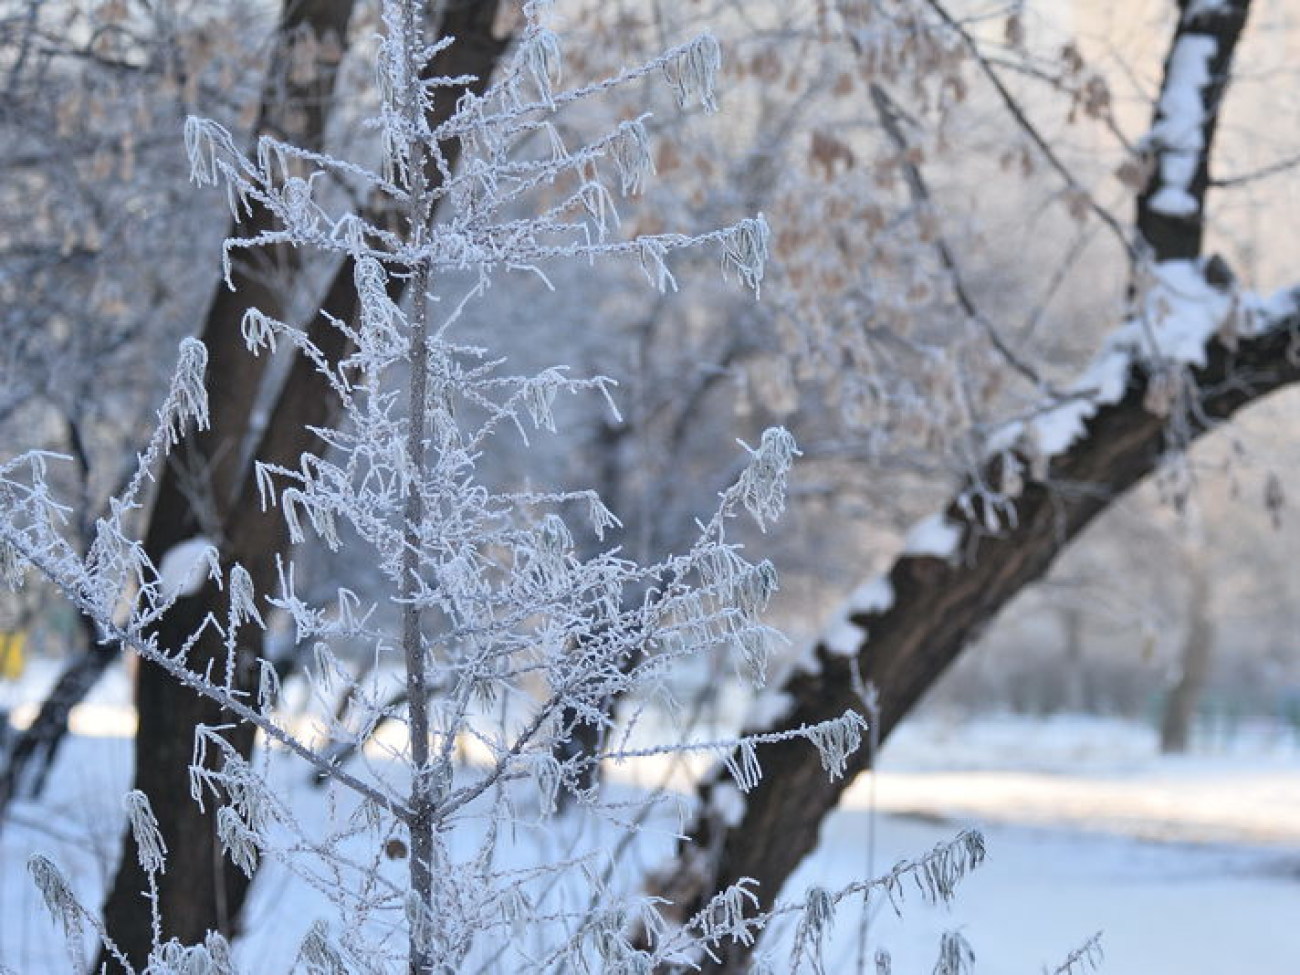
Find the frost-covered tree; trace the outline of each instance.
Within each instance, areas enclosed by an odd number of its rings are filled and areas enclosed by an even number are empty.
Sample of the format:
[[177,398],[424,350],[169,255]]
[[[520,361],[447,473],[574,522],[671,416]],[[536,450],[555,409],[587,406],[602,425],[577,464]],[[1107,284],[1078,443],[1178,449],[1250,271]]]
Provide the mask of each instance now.
[[[248,550],[238,520],[216,525],[234,538],[189,537],[155,559],[129,528],[153,471],[190,433],[215,423],[205,378],[212,361],[204,343],[186,338],[155,433],[124,490],[112,498],[84,557],[64,533],[43,450],[21,454],[0,468],[3,558],[11,585],[33,570],[54,584],[111,640],[136,652],[155,673],[208,703],[212,719],[195,727],[185,792],[134,790],[126,797],[133,861],[118,877],[138,875],[150,923],[144,941],[107,911],[102,964],[126,971],[232,970],[225,939],[172,915],[176,886],[195,882],[183,865],[207,846],[158,815],[187,799],[210,813],[220,851],[245,875],[273,857],[328,894],[335,915],[308,930],[299,955],[309,969],[447,972],[483,965],[503,971],[574,969],[642,970],[692,963],[726,940],[750,941],[762,923],[742,882],[720,892],[683,924],[666,925],[657,901],[613,872],[619,857],[593,827],[578,830],[558,862],[547,851],[558,795],[567,792],[586,820],[637,815],[588,786],[590,765],[637,757],[741,748],[727,763],[741,791],[758,783],[757,745],[806,738],[834,776],[861,741],[862,719],[854,710],[808,727],[739,741],[635,741],[609,734],[601,751],[556,756],[579,724],[609,725],[606,701],[632,692],[659,697],[671,672],[692,658],[721,652],[761,682],[772,634],[759,618],[776,585],[771,564],[750,562],[729,535],[730,522],[745,511],[762,527],[780,515],[794,443],[780,427],[766,430],[689,545],[658,562],[634,563],[613,548],[580,556],[574,534],[601,536],[618,521],[593,491],[497,490],[477,474],[479,459],[505,440],[555,431],[554,402],[561,393],[608,393],[606,379],[570,377],[562,365],[518,377],[462,330],[465,311],[503,273],[546,275],[553,262],[629,259],[662,291],[671,285],[670,256],[682,249],[717,248],[723,274],[758,292],[769,234],[761,215],[703,235],[664,233],[617,238],[615,192],[634,193],[653,172],[648,133],[636,117],[581,143],[563,137],[552,120],[611,89],[662,75],[683,103],[714,109],[719,46],[708,33],[599,83],[562,90],[560,43],[529,2],[511,62],[481,95],[428,67],[454,40],[430,40],[421,4],[386,3],[378,49],[377,165],[343,161],[266,134],[247,155],[220,123],[190,118],[185,137],[195,182],[223,186],[235,221],[262,214],[224,245],[228,274],[245,251],[310,249],[347,257],[360,307],[356,320],[328,319],[347,351],[341,356],[281,317],[250,306],[239,327],[250,355],[289,346],[321,377],[341,416],[337,429],[311,428],[329,448],[285,464],[254,458],[257,499],[295,546],[312,538],[375,566],[387,594],[372,602],[339,587],[327,613],[298,590],[294,559],[276,559],[273,589],[231,554]],[[312,652],[308,683],[322,700],[344,681],[356,718],[302,733],[281,710],[279,673],[256,650],[270,610],[283,613]],[[284,805],[250,745],[259,731],[273,750],[302,760],[347,795],[329,831],[313,833]],[[387,754],[344,769],[334,748],[363,741],[390,712],[390,688],[401,687],[403,740]],[[84,914],[50,860],[35,857],[30,868],[77,956]],[[359,646],[374,666],[356,682],[334,650],[345,641]],[[977,838],[939,855],[959,874],[980,857]],[[545,188],[549,205],[521,218],[517,206]],[[358,212],[351,200],[380,198],[383,221]],[[431,109],[450,87],[458,98],[440,118]],[[464,156],[454,171],[442,147],[455,142]],[[404,281],[410,300],[395,301],[392,280]],[[632,928],[655,935],[646,946],[631,942]],[[141,734],[140,765],[154,760]]]
[[[54,389],[68,389],[68,372],[93,371],[99,395],[70,400],[137,423],[148,414],[124,408],[115,381],[137,399],[151,388],[134,364],[156,362],[149,350],[170,334],[148,326],[155,316],[174,326],[200,317],[198,332],[208,350],[209,426],[185,438],[160,472],[143,533],[146,552],[157,564],[175,547],[201,534],[247,568],[260,590],[275,584],[276,559],[290,544],[281,521],[258,506],[252,460],[285,465],[323,446],[311,427],[328,427],[338,414],[324,379],[306,362],[284,370],[246,354],[238,326],[249,307],[307,322],[313,342],[335,361],[346,354],[346,338],[329,324],[331,319],[353,320],[357,302],[353,266],[314,263],[293,247],[264,247],[235,256],[223,277],[209,253],[187,250],[189,241],[212,244],[191,228],[210,226],[220,237],[221,217],[198,210],[183,217],[158,193],[171,166],[144,165],[155,157],[183,161],[180,125],[187,110],[219,119],[233,132],[271,135],[319,151],[328,130],[341,139],[350,131],[339,79],[353,35],[375,29],[375,11],[346,0],[305,3],[285,2],[278,23],[269,25],[265,6],[203,5],[197,9],[129,4],[29,5],[27,15],[4,22],[14,39],[5,119],[22,133],[13,146],[54,141],[39,158],[73,165],[76,179],[79,155],[58,144],[72,119],[82,124],[74,148],[95,153],[96,170],[136,172],[147,205],[130,207],[117,232],[160,245],[144,266],[130,263],[130,251],[116,246],[98,254],[90,269],[128,296],[149,297],[147,283],[130,284],[139,265],[166,281],[190,302],[180,311],[166,305],[117,304],[117,315],[144,325],[117,351],[133,365],[117,369],[100,353],[68,356],[105,331],[92,319],[71,333],[84,338],[40,365],[6,357],[14,376],[61,376]],[[175,802],[156,808],[165,834],[194,837],[172,856],[191,858],[182,866],[188,884],[164,883],[160,891],[176,929],[201,935],[208,926],[233,924],[246,890],[246,877],[214,855],[211,819],[190,802]],[[192,728],[219,713],[166,675],[146,665],[139,674],[137,700],[141,723],[137,785],[149,794],[183,794]],[[87,652],[72,659],[32,727],[16,739],[4,772],[3,796],[40,788],[70,710],[117,654],[117,644],[92,637]],[[440,26],[461,41],[440,54],[432,69],[480,92],[505,43],[492,32],[497,4],[484,2],[445,11]],[[123,942],[150,943],[150,918],[137,894],[143,883],[128,833],[126,854],[106,912]],[[103,481],[101,455],[116,472],[133,436],[107,436],[104,426],[70,426],[73,456],[84,459],[82,477]],[[163,642],[181,642],[215,606],[216,590],[182,600],[159,626],[174,627]],[[166,119],[155,131],[118,130],[143,99]],[[78,507],[86,546],[106,490],[101,484]],[[46,330],[16,329],[15,335],[59,334],[58,318],[38,315],[30,290],[14,311],[39,317]],[[184,248],[135,216],[173,213],[169,227],[184,228]],[[273,215],[252,201],[237,227],[244,233],[272,226]],[[55,110],[59,126],[41,126],[42,107],[59,90],[69,93]],[[433,109],[445,117],[454,105],[453,89]],[[84,193],[103,192],[93,172]],[[362,209],[380,220],[375,199]],[[203,195],[185,192],[187,209]],[[260,93],[246,79],[264,77]],[[149,145],[151,156],[139,153],[135,141]],[[76,101],[87,91],[92,111]],[[205,308],[191,298],[208,292]],[[5,345],[22,351],[27,340]],[[454,160],[458,144],[444,147]]]

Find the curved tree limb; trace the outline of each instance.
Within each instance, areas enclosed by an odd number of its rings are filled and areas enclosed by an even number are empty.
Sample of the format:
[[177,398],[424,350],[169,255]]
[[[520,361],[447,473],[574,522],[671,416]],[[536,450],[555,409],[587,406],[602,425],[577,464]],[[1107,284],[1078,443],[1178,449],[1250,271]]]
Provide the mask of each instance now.
[[[1156,470],[1166,449],[1167,419],[1150,413],[1145,405],[1151,374],[1140,368],[1133,370],[1123,401],[1099,410],[1088,425],[1086,436],[1052,462],[1045,478],[1027,483],[1016,504],[1017,525],[999,534],[982,529],[978,509],[968,514],[956,500],[946,509],[946,519],[960,531],[960,558],[954,562],[923,555],[903,555],[887,575],[894,600],[888,611],[852,613],[846,621],[863,635],[852,657],[838,654],[824,640],[815,647],[813,670],[794,673],[780,689],[793,707],[773,730],[786,730],[865,708],[854,689],[868,683],[880,690],[879,736],[883,741],[945,670],[1017,593],[1044,575],[1065,547],[1127,490]],[[690,831],[690,848],[717,851],[707,864],[688,856],[660,881],[662,892],[678,901],[687,917],[713,894],[744,876],[757,879],[767,904],[816,843],[821,822],[835,807],[853,775],[867,768],[866,752],[856,754],[845,777],[831,782],[804,744],[784,743],[768,747],[761,756],[765,778],[746,798],[744,820],[731,827],[708,815],[716,778],[701,786],[700,798],[705,814]],[[1192,377],[1203,392],[1191,434],[1196,438],[1263,396],[1300,380],[1300,362],[1295,355],[1295,334],[1300,328],[1300,310],[1293,304],[1290,314],[1275,321],[1267,333],[1230,349],[1216,340],[1205,368],[1193,370]],[[999,478],[999,460],[985,470],[986,477]],[[704,971],[740,971],[731,964]]]

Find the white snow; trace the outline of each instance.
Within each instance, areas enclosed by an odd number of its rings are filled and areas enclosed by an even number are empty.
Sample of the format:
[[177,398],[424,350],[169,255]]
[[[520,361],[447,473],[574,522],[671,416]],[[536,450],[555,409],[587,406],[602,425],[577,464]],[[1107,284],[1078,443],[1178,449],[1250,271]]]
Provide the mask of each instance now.
[[[1118,719],[1073,715],[1038,718],[992,715],[957,723],[926,717],[906,723],[883,750],[873,797],[881,811],[1058,827],[1160,840],[1265,844],[1300,844],[1300,738],[1292,728],[1262,720],[1244,722],[1233,741],[1217,743],[1218,750],[1176,757],[1160,756],[1154,728]],[[865,782],[858,782],[844,799],[847,807],[861,808],[869,803]]]
[[159,583],[162,600],[168,602],[179,597],[193,595],[200,590],[212,567],[215,550],[211,540],[203,536],[195,536],[173,547],[164,555],[159,568]]
[[1228,8],[1228,0],[1191,0],[1183,14],[1183,21],[1188,24],[1203,15],[1220,12]]
[[[952,907],[931,908],[915,896],[904,899],[900,919],[888,907],[870,916],[869,946],[889,949],[896,971],[931,971],[941,932],[960,929],[978,956],[975,972],[993,975],[1056,969],[1073,948],[1101,929],[1105,975],[1252,973],[1256,975],[1292,975],[1300,950],[1300,791],[1300,741],[1285,727],[1260,724],[1222,754],[1161,758],[1153,729],[1127,721],[1077,716],[1038,718],[991,716],[958,723],[932,717],[909,721],[885,746],[876,778],[861,777],[823,828],[821,849],[790,881],[791,894],[815,884],[833,888],[864,872],[875,875],[974,824],[986,834],[989,860],[960,885]],[[856,940],[845,901],[826,970],[855,971]]]
[[1208,344],[1233,309],[1233,296],[1209,284],[1197,262],[1189,260],[1164,261],[1154,268],[1155,282],[1146,292],[1144,304],[1139,314],[1108,341],[1108,348],[1127,346],[1138,349],[1145,355],[1199,367],[1205,365]]
[[743,793],[732,782],[722,781],[713,786],[710,795],[710,803],[712,810],[719,818],[722,823],[729,827],[738,825],[744,819],[746,803]]
[[[1050,458],[1063,452],[1084,434],[1086,421],[1095,415],[1098,406],[1116,403],[1122,398],[1131,364],[1131,354],[1114,342],[1116,335],[1112,339],[1079,378],[1071,386],[1069,392],[1078,396],[1042,413],[1028,423],[1027,428],[1039,456]],[[1118,336],[1127,336],[1127,329],[1121,329]],[[1018,424],[1021,430],[1025,430],[1025,424]]]
[[[1057,970],[1071,951],[1100,930],[1104,956],[1097,975],[1226,975],[1294,975],[1300,952],[1300,883],[1296,882],[1297,858],[1282,851],[1136,841],[1126,837],[1083,834],[1061,829],[995,825],[982,827],[988,849],[988,860],[959,885],[953,905],[932,907],[908,889],[897,916],[884,902],[870,917],[867,960],[878,947],[890,951],[895,972],[934,972],[941,934],[959,929],[976,954],[975,975],[1014,975]],[[866,868],[865,839],[872,821],[869,811],[839,810],[821,833],[826,854],[799,872],[790,885],[798,892],[813,884],[834,886]],[[874,874],[952,837],[961,824],[927,817],[883,817],[875,818]],[[858,904],[843,902],[827,953],[827,972],[856,972]],[[1075,973],[1092,970],[1076,964]]]
[[[861,779],[823,829],[821,845],[790,882],[786,895],[798,898],[810,884],[831,888],[888,870],[896,861],[921,855],[965,825],[978,825],[986,835],[989,859],[958,887],[952,907],[932,907],[908,887],[898,916],[878,897],[868,932],[868,949],[888,948],[896,971],[931,971],[941,932],[960,928],[977,953],[977,973],[996,975],[1051,970],[1095,931],[1103,930],[1104,975],[1215,975],[1239,971],[1259,975],[1293,975],[1300,944],[1300,744],[1286,728],[1259,725],[1223,752],[1173,759],[1158,756],[1152,729],[1128,722],[1090,718],[987,717],[962,724],[931,717],[905,724],[883,751],[873,813],[868,807],[870,779]],[[119,836],[132,752],[127,738],[72,736],[44,801],[18,803],[14,820],[0,835],[0,964],[27,975],[67,973],[62,936],[50,921],[23,864],[35,852],[56,860],[89,905],[99,902]],[[235,945],[239,972],[288,972],[305,927],[329,910],[323,896],[270,862],[254,886],[245,936]],[[498,869],[523,868],[541,858],[570,856],[575,838],[560,820],[505,849]],[[310,831],[342,821],[349,809],[331,811],[301,769],[288,768],[276,779]],[[845,900],[827,944],[826,971],[854,971],[861,901]],[[669,813],[645,825],[627,864],[657,864],[669,853],[681,821]],[[727,784],[714,801],[719,813],[733,817],[743,811],[743,796],[726,794]],[[612,844],[617,835],[601,826],[591,845]],[[398,881],[404,863],[384,865]],[[636,883],[620,872],[614,884]]]
[[1251,292],[1242,296],[1242,304],[1245,314],[1239,325],[1239,334],[1245,337],[1257,336],[1300,311],[1300,291],[1294,288],[1283,288],[1266,297]]
[[1085,424],[1101,406],[1115,404],[1123,397],[1134,358],[1203,367],[1206,361],[1208,344],[1234,310],[1234,300],[1254,314],[1258,331],[1296,311],[1297,301],[1293,291],[1281,291],[1267,299],[1240,298],[1209,285],[1197,261],[1179,260],[1162,262],[1151,269],[1152,280],[1135,315],[1112,333],[1090,365],[1065,391],[1071,398],[1028,419],[1009,422],[991,435],[987,444],[990,456],[1028,442],[1038,457],[1048,459],[1064,452],[1085,433]]
[[773,687],[769,687],[760,692],[754,699],[747,712],[742,726],[745,731],[771,730],[794,710],[794,700],[792,696]]
[[962,536],[962,527],[942,514],[933,514],[916,523],[906,537],[903,555],[908,556],[928,556],[947,559],[955,555]]
[[851,657],[856,655],[867,637],[865,629],[852,622],[849,618],[847,610],[841,610],[822,634],[821,641],[830,653],[839,656]]
[[1063,404],[1046,411],[1037,417],[1027,426],[1033,440],[1036,453],[1043,457],[1053,457],[1063,452],[1084,434],[1086,420],[1096,413],[1097,404],[1087,399],[1078,399]]
[[1119,402],[1125,392],[1131,363],[1130,355],[1123,349],[1107,344],[1074,385],[1076,391],[1083,393],[1091,390],[1093,401],[1102,404],[1113,404]]
[[1198,210],[1197,200],[1188,192],[1204,147],[1205,108],[1202,91],[1211,81],[1210,64],[1217,52],[1217,42],[1212,36],[1189,33],[1180,38],[1171,54],[1166,83],[1158,105],[1158,119],[1147,138],[1147,143],[1159,153],[1160,187],[1147,204],[1152,210],[1171,216],[1191,216]]
[[[132,699],[132,678],[120,659],[110,666],[80,704],[73,707],[69,716],[69,726],[75,735],[98,737],[106,736],[115,737],[133,735],[136,727],[135,711],[126,703]],[[0,681],[0,709],[8,709],[10,724],[19,729],[26,729],[35,718],[41,703],[53,688],[64,668],[65,661],[34,654],[25,664],[21,677],[17,682]]]
[[1194,174],[1197,154],[1167,152],[1161,159],[1161,171],[1163,184],[1148,200],[1149,209],[1167,216],[1184,218],[1194,216],[1199,208],[1198,200],[1184,186],[1189,185]]
[[[770,683],[777,687],[782,686],[791,674],[799,673],[816,674],[820,672],[820,662],[817,655],[818,641],[804,641],[799,644],[800,649],[785,661],[783,666],[770,676]],[[847,638],[849,634],[843,633],[841,639]],[[834,629],[834,622],[827,628]]]
[[[868,631],[850,619],[855,615],[885,612],[893,605],[894,591],[887,575],[883,575],[862,585],[851,594],[821,636],[821,642],[832,655],[851,657],[857,654],[868,637]],[[940,542],[941,538],[937,537],[931,541]],[[955,541],[951,549],[955,552]]]
[[888,575],[881,575],[857,588],[848,599],[848,607],[852,613],[882,613],[893,607],[895,596],[894,591]]
[[1026,433],[1026,422],[1018,420],[1003,423],[987,436],[986,449],[990,457],[1015,448],[1022,440]]

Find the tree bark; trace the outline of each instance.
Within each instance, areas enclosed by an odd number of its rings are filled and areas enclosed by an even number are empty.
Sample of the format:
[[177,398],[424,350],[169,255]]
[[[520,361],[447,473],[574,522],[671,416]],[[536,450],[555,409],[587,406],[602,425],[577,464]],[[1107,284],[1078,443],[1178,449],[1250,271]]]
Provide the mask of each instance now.
[[1180,657],[1179,676],[1166,701],[1161,724],[1161,752],[1167,754],[1181,754],[1188,750],[1196,711],[1209,676],[1215,631],[1210,609],[1211,593],[1210,578],[1205,553],[1199,542],[1193,541],[1186,560],[1189,586],[1186,607],[1187,628]]
[[[1148,148],[1157,171],[1137,199],[1137,227],[1140,238],[1149,246],[1156,260],[1193,259],[1201,256],[1205,229],[1204,200],[1209,184],[1210,147],[1214,144],[1220,108],[1230,80],[1233,57],[1249,11],[1250,0],[1231,0],[1227,3],[1212,5],[1193,0],[1179,0],[1179,23],[1164,64],[1164,87],[1170,83],[1172,65],[1182,42],[1203,38],[1215,42],[1214,53],[1208,60],[1209,84],[1200,91],[1204,110],[1200,144],[1179,145],[1173,133],[1177,126],[1161,127],[1162,111],[1159,102]],[[1161,177],[1162,166],[1195,152],[1196,164],[1187,190],[1198,205],[1193,209],[1184,211],[1152,205],[1154,198],[1166,184]]]

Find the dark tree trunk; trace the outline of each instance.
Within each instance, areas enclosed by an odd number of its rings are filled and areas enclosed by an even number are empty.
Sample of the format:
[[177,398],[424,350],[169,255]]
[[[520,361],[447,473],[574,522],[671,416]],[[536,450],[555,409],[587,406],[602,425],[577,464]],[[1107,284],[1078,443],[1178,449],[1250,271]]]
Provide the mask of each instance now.
[[66,666],[44,701],[31,725],[16,737],[6,756],[6,764],[0,776],[0,820],[4,815],[10,801],[16,798],[35,798],[41,794],[67,731],[71,709],[83,699],[118,655],[117,646],[110,644],[99,644],[95,623],[82,616],[80,622],[85,648]]
[[1209,676],[1214,638],[1214,624],[1210,610],[1210,577],[1203,552],[1197,551],[1189,554],[1187,561],[1189,586],[1186,607],[1187,628],[1180,657],[1179,677],[1166,700],[1161,722],[1161,751],[1166,754],[1185,753],[1189,747],[1194,718]]
[[[1146,378],[1136,374],[1123,402],[1098,411],[1084,439],[1052,463],[1048,479],[1028,485],[1017,504],[1018,526],[1000,536],[985,535],[954,503],[945,514],[963,530],[960,558],[953,563],[930,557],[903,557],[888,575],[896,598],[889,611],[850,617],[870,635],[854,658],[836,655],[823,644],[816,649],[817,674],[798,673],[781,688],[796,703],[793,712],[771,731],[793,729],[864,708],[854,691],[856,671],[880,692],[879,734],[882,742],[974,637],[1015,594],[1044,574],[1065,546],[1127,490],[1156,469],[1165,447],[1165,422],[1144,409]],[[704,815],[690,832],[690,848],[717,851],[713,863],[701,874],[699,860],[683,854],[678,870],[662,879],[660,890],[679,903],[683,917],[700,910],[712,894],[747,876],[758,881],[763,902],[769,905],[789,875],[815,845],[822,820],[838,803],[841,793],[868,761],[864,750],[853,756],[846,776],[830,782],[806,742],[792,741],[766,747],[760,753],[765,778],[747,796],[744,820],[729,829]],[[1216,343],[1207,366],[1194,372],[1202,388],[1210,391],[1204,401],[1204,421],[1216,422],[1278,388],[1300,381],[1300,365],[1287,356],[1300,315],[1295,314],[1267,336],[1241,345],[1234,354]],[[734,951],[721,966],[705,965],[705,972],[740,972],[748,961],[745,951]],[[701,786],[701,804],[707,811],[714,781]]]
[[[1186,15],[1193,0],[1179,0],[1180,23],[1164,65],[1166,83],[1179,40],[1195,34],[1214,39],[1216,46],[1208,65],[1210,82],[1201,92],[1205,112],[1200,145],[1183,146],[1157,141],[1150,146],[1157,169],[1156,178],[1149,180],[1137,202],[1137,226],[1140,237],[1152,250],[1157,260],[1194,259],[1201,256],[1205,229],[1204,200],[1209,184],[1210,147],[1214,144],[1220,107],[1231,77],[1231,68],[1237,42],[1244,27],[1250,4],[1248,0],[1235,0],[1221,5],[1199,4],[1204,10],[1193,17]],[[1150,205],[1162,186],[1158,171],[1167,155],[1183,155],[1189,150],[1197,154],[1197,163],[1187,192],[1200,204],[1189,212],[1168,212],[1168,208],[1157,208]],[[1162,119],[1157,106],[1156,122]]]
[[[246,310],[255,307],[275,317],[284,317],[285,283],[299,267],[299,256],[287,247],[272,247],[243,257],[231,270],[233,289],[217,284],[200,336],[208,350],[209,429],[189,435],[163,470],[145,538],[145,550],[156,565],[173,546],[202,533],[212,540],[230,565],[227,530],[238,527],[236,498],[246,477],[245,457],[252,429],[252,416],[269,360],[251,356],[243,346],[239,325]],[[248,880],[223,859],[212,819],[191,802],[188,771],[196,726],[226,723],[216,705],[177,685],[154,665],[142,663],[138,673],[136,699],[139,721],[135,744],[135,787],[148,795],[169,852],[168,870],[159,881],[163,937],[200,942],[208,930],[232,931]],[[354,0],[286,0],[256,128],[314,149],[321,148],[325,123],[333,103],[338,61],[317,59],[307,76],[293,69],[297,45],[310,44],[309,50],[343,52]],[[104,907],[104,923],[121,951],[137,966],[143,966],[153,945],[149,904],[141,894],[148,886],[128,829],[114,883]],[[210,584],[200,593],[180,599],[155,630],[160,647],[172,652],[185,644],[210,611],[217,610],[221,594]],[[186,662],[201,673],[208,662],[224,658],[224,649],[210,633],[193,646]],[[259,207],[232,231],[252,236],[275,226],[270,212]],[[247,689],[258,648],[243,646],[238,684]],[[253,729],[238,728],[226,735],[242,755],[252,753]],[[99,962],[118,972],[114,959],[104,954]]]

